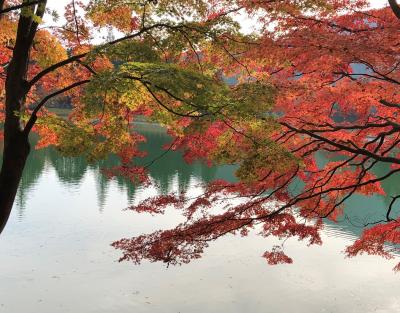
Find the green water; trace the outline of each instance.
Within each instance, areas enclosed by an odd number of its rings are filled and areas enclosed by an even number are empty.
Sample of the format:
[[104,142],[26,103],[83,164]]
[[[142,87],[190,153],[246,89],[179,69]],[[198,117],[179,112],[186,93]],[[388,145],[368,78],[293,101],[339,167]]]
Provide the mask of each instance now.
[[[166,153],[163,147],[172,141],[163,128],[157,125],[143,122],[136,125],[136,129],[147,137],[147,141],[140,146],[141,150],[146,151],[147,156],[136,161],[138,165],[148,165],[152,163],[148,168],[152,180],[157,186],[159,192],[164,193],[171,191],[176,179],[178,191],[187,190],[191,180],[195,180],[199,182],[208,182],[216,179],[221,178],[231,181],[235,180],[234,172],[235,166],[227,166],[211,167],[201,162],[196,162],[190,165],[183,161],[180,153],[174,151]],[[106,160],[98,162],[94,164],[90,164],[83,158],[71,158],[63,157],[53,148],[34,150],[28,161],[17,198],[18,208],[23,210],[26,206],[27,195],[29,195],[30,190],[35,188],[36,183],[44,171],[49,167],[53,168],[60,182],[68,186],[79,186],[88,171],[94,174],[97,187],[96,197],[97,197],[100,209],[106,201],[111,180],[105,177],[101,172],[101,168],[110,168],[120,164],[117,156],[111,156]],[[128,202],[132,202],[135,198],[138,188],[123,178],[118,178],[113,180],[121,190],[125,190]]]
[[[383,183],[388,196],[353,197],[346,204],[346,214],[352,217],[353,224],[344,220],[337,224],[329,223],[323,233],[324,246],[309,247],[293,239],[285,243],[286,252],[294,259],[295,264],[271,267],[259,256],[278,241],[272,238],[265,239],[254,234],[244,238],[229,235],[211,244],[202,258],[187,265],[167,268],[162,264],[145,262],[139,266],[117,262],[120,255],[109,243],[124,237],[130,237],[177,225],[183,218],[175,211],[168,211],[165,215],[156,217],[124,211],[127,205],[158,193],[182,190],[195,194],[200,190],[199,183],[219,178],[234,180],[234,166],[210,167],[200,163],[189,165],[183,162],[180,153],[170,152],[150,166],[150,174],[157,187],[146,188],[133,186],[123,179],[106,179],[99,169],[117,164],[118,160],[114,157],[94,165],[89,165],[81,158],[62,158],[53,148],[33,152],[28,162],[10,221],[0,239],[0,312],[42,312],[46,313],[127,312],[212,312],[308,312],[396,312],[400,311],[399,277],[390,270],[399,260],[386,260],[373,256],[363,256],[347,260],[341,252],[362,231],[357,225],[383,216],[391,195],[400,191],[398,176]],[[138,125],[149,141],[142,146],[150,154],[144,163],[164,153],[160,147],[170,141],[161,127],[144,123]],[[375,170],[382,173],[389,169],[381,166]]]

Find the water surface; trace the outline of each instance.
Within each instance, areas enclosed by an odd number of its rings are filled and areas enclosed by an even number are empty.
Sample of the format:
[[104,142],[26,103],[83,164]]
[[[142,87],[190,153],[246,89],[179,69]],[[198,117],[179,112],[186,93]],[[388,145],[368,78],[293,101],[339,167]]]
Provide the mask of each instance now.
[[[189,166],[183,162],[179,153],[169,153],[150,168],[151,178],[157,182],[158,188],[136,188],[122,179],[108,180],[100,172],[100,168],[117,164],[115,157],[91,166],[79,158],[63,158],[53,148],[32,152],[25,172],[10,221],[0,239],[0,312],[86,313],[165,312],[211,313],[232,312],[266,313],[285,312],[307,313],[332,312],[337,313],[400,312],[400,300],[398,292],[400,276],[391,271],[397,260],[387,261],[375,256],[368,256],[346,259],[341,251],[360,233],[361,229],[349,223],[329,224],[323,234],[324,246],[308,247],[294,239],[285,242],[286,252],[295,259],[293,265],[269,266],[261,256],[268,249],[278,241],[250,235],[246,238],[228,236],[211,244],[202,258],[187,265],[167,268],[161,263],[144,263],[140,266],[117,262],[120,252],[113,249],[109,243],[124,237],[130,237],[175,225],[181,218],[175,211],[168,211],[166,215],[155,217],[122,211],[128,204],[156,193],[177,190],[196,191],[198,183],[218,178],[233,180],[234,167],[210,167],[197,163]],[[346,211],[354,220],[363,221],[379,217],[390,199],[378,196],[366,197],[357,196],[348,201]],[[158,126],[143,124],[141,129],[149,139],[144,148],[154,157],[162,153],[160,146],[170,140]],[[399,190],[397,177],[384,184],[389,195]]]

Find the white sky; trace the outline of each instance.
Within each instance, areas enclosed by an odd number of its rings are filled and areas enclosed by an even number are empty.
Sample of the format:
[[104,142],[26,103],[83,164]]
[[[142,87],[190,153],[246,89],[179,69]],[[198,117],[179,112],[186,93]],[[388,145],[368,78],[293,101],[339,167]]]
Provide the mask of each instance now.
[[[61,16],[64,9],[65,5],[69,3],[71,1],[69,0],[51,0],[49,1],[48,2],[48,6],[52,9],[53,9],[57,10],[60,14]],[[379,8],[384,6],[387,5],[388,1],[386,0],[369,0],[370,3],[372,8]]]
[[[71,0],[52,0],[48,1],[48,7],[53,10],[55,10],[59,13],[60,17],[60,21],[57,23],[55,23],[59,25],[62,24],[64,20],[63,18],[64,8],[67,4],[71,2]],[[247,20],[239,20],[239,21],[242,25],[242,30],[246,33],[250,33],[254,31],[254,21],[250,20],[246,21]],[[387,0],[369,0],[372,9],[373,8],[380,8],[385,6],[389,4]],[[49,20],[44,24],[50,25],[54,25],[54,22],[53,22]],[[96,40],[102,41],[101,36],[99,33],[100,37]],[[89,0],[83,0],[83,2],[87,2]],[[103,36],[106,34],[102,34]]]
[[371,7],[376,8],[378,8],[386,6],[388,3],[388,1],[386,0],[370,0],[369,2],[371,3]]
[[[70,2],[70,0],[50,0],[52,1],[48,1],[48,3],[50,7],[58,10],[61,11],[63,10],[64,6]],[[377,8],[384,6],[389,2],[386,0],[369,0],[369,3],[370,1],[372,7]]]

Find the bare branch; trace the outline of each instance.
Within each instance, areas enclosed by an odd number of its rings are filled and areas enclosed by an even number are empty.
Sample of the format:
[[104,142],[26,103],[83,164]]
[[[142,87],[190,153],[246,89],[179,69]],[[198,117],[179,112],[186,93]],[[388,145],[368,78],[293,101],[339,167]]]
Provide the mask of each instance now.
[[400,7],[397,2],[396,0],[388,0],[390,6],[393,12],[398,19],[400,19]]
[[70,85],[53,93],[48,95],[40,101],[32,112],[31,116],[26,125],[24,129],[24,134],[29,134],[37,119],[37,114],[47,101],[74,88],[90,82],[90,80],[83,80],[85,81],[80,81]]
[[25,7],[32,6],[40,3],[47,2],[44,0],[38,0],[27,2],[25,2],[21,4],[5,8],[3,8],[5,0],[1,0],[0,3],[0,15],[13,11],[21,9]]

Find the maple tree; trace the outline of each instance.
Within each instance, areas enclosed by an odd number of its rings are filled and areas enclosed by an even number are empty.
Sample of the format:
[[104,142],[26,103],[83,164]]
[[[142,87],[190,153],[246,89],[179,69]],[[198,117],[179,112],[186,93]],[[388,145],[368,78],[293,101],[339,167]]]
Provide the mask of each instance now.
[[[4,116],[4,147],[2,167],[0,175],[0,231],[4,227],[10,213],[24,166],[30,150],[29,135],[34,130],[41,136],[38,148],[51,144],[56,145],[65,155],[83,155],[92,161],[103,158],[110,153],[118,153],[123,164],[117,171],[125,170],[133,157],[141,155],[136,146],[144,139],[132,130],[130,125],[134,117],[141,114],[150,115],[159,122],[169,124],[177,123],[177,118],[170,115],[183,116],[197,119],[221,108],[234,98],[234,94],[222,80],[216,67],[211,64],[199,67],[200,45],[212,49],[218,54],[235,58],[226,42],[241,44],[242,36],[238,31],[239,25],[220,9],[225,6],[234,12],[237,4],[223,1],[216,5],[207,1],[140,1],[129,3],[122,1],[72,1],[65,7],[65,25],[54,27],[42,26],[44,18],[51,16],[46,0],[26,1],[4,1],[0,2],[1,44],[0,101]],[[60,95],[69,95],[75,108],[67,121],[45,110],[45,103]],[[119,34],[119,38],[96,44],[96,35],[106,30]],[[143,170],[129,165],[129,172],[136,178],[144,178]],[[267,88],[260,84],[260,90]]]
[[[255,80],[269,82],[276,90],[274,106],[270,111],[280,126],[268,120],[270,115],[258,116],[256,123],[246,124],[242,120],[228,117],[226,129],[221,126],[183,136],[177,146],[185,150],[188,161],[198,157],[222,163],[241,164],[237,174],[241,181],[237,183],[218,181],[206,186],[203,194],[195,198],[185,194],[160,196],[146,200],[129,208],[139,212],[162,213],[171,205],[183,211],[188,220],[173,229],[118,241],[112,245],[123,251],[122,259],[139,263],[144,259],[175,264],[188,262],[199,257],[209,242],[229,233],[247,234],[253,230],[264,236],[273,236],[283,239],[294,237],[312,244],[321,244],[320,232],[325,218],[336,220],[343,215],[346,200],[356,193],[366,195],[385,194],[380,183],[399,172],[398,144],[400,143],[398,118],[399,102],[398,86],[399,82],[398,33],[400,11],[396,1],[389,1],[390,7],[377,10],[367,10],[363,2],[336,2],[335,10],[319,11],[301,10],[288,6],[276,16],[258,11],[260,23],[276,23],[271,32],[265,28],[254,49],[247,51],[240,59]],[[394,203],[400,198],[399,194],[388,194],[393,198],[383,219],[365,222],[365,230],[359,239],[345,250],[348,256],[366,253],[392,258],[398,250],[400,222],[394,211]],[[269,264],[291,263],[292,259],[285,254],[280,244],[263,254]],[[391,166],[385,173],[376,173],[375,168],[384,162]],[[221,140],[227,143],[222,151],[218,149]],[[302,189],[294,188],[301,181]],[[205,137],[208,145],[200,144]],[[323,166],[317,160],[323,158]],[[271,4],[263,4],[267,9]]]
[[[47,1],[0,1],[0,103],[4,108],[4,150],[0,181],[0,231],[6,226],[30,146],[27,135],[35,130],[41,137],[38,147],[53,144],[65,155],[83,155],[93,162],[115,152],[121,159],[121,166],[105,170],[106,176],[123,175],[136,182],[150,183],[144,168],[135,165],[134,158],[143,156],[137,145],[145,139],[134,131],[134,117],[142,115],[165,126],[174,139],[168,149],[183,150],[186,161],[201,159],[211,164],[239,164],[237,184],[217,180],[205,187],[204,193],[196,197],[183,193],[156,196],[130,208],[139,212],[162,213],[171,206],[181,210],[187,220],[175,228],[115,242],[114,247],[124,250],[122,259],[138,263],[145,259],[176,264],[199,258],[209,242],[229,233],[247,234],[255,228],[264,236],[275,236],[282,239],[296,237],[311,244],[320,244],[324,218],[338,219],[343,209],[345,201],[354,194],[384,194],[379,183],[398,172],[399,127],[397,113],[400,107],[397,87],[399,80],[397,44],[400,9],[395,0],[390,0],[388,9],[371,10],[364,0],[190,1],[152,1],[94,0],[87,3],[72,0],[66,8],[65,25],[51,29],[40,28]],[[398,244],[400,221],[391,215],[394,202],[400,196],[394,195],[385,220],[375,221],[347,251],[350,256],[365,252],[391,257],[392,244]],[[72,99],[73,109],[69,119],[65,120],[47,111],[44,106],[49,99],[66,94]],[[252,35],[244,35],[235,19],[240,14],[257,19],[260,30]],[[269,264],[292,262],[279,245],[264,253]],[[94,45],[95,33],[107,29],[119,34],[118,38]],[[382,162],[391,164],[391,170],[380,176],[374,175],[374,166]],[[336,158],[326,159],[322,167],[316,161],[321,153],[332,153]],[[294,182],[302,182],[301,190],[292,188]],[[227,84],[228,77],[235,77],[235,83]]]

